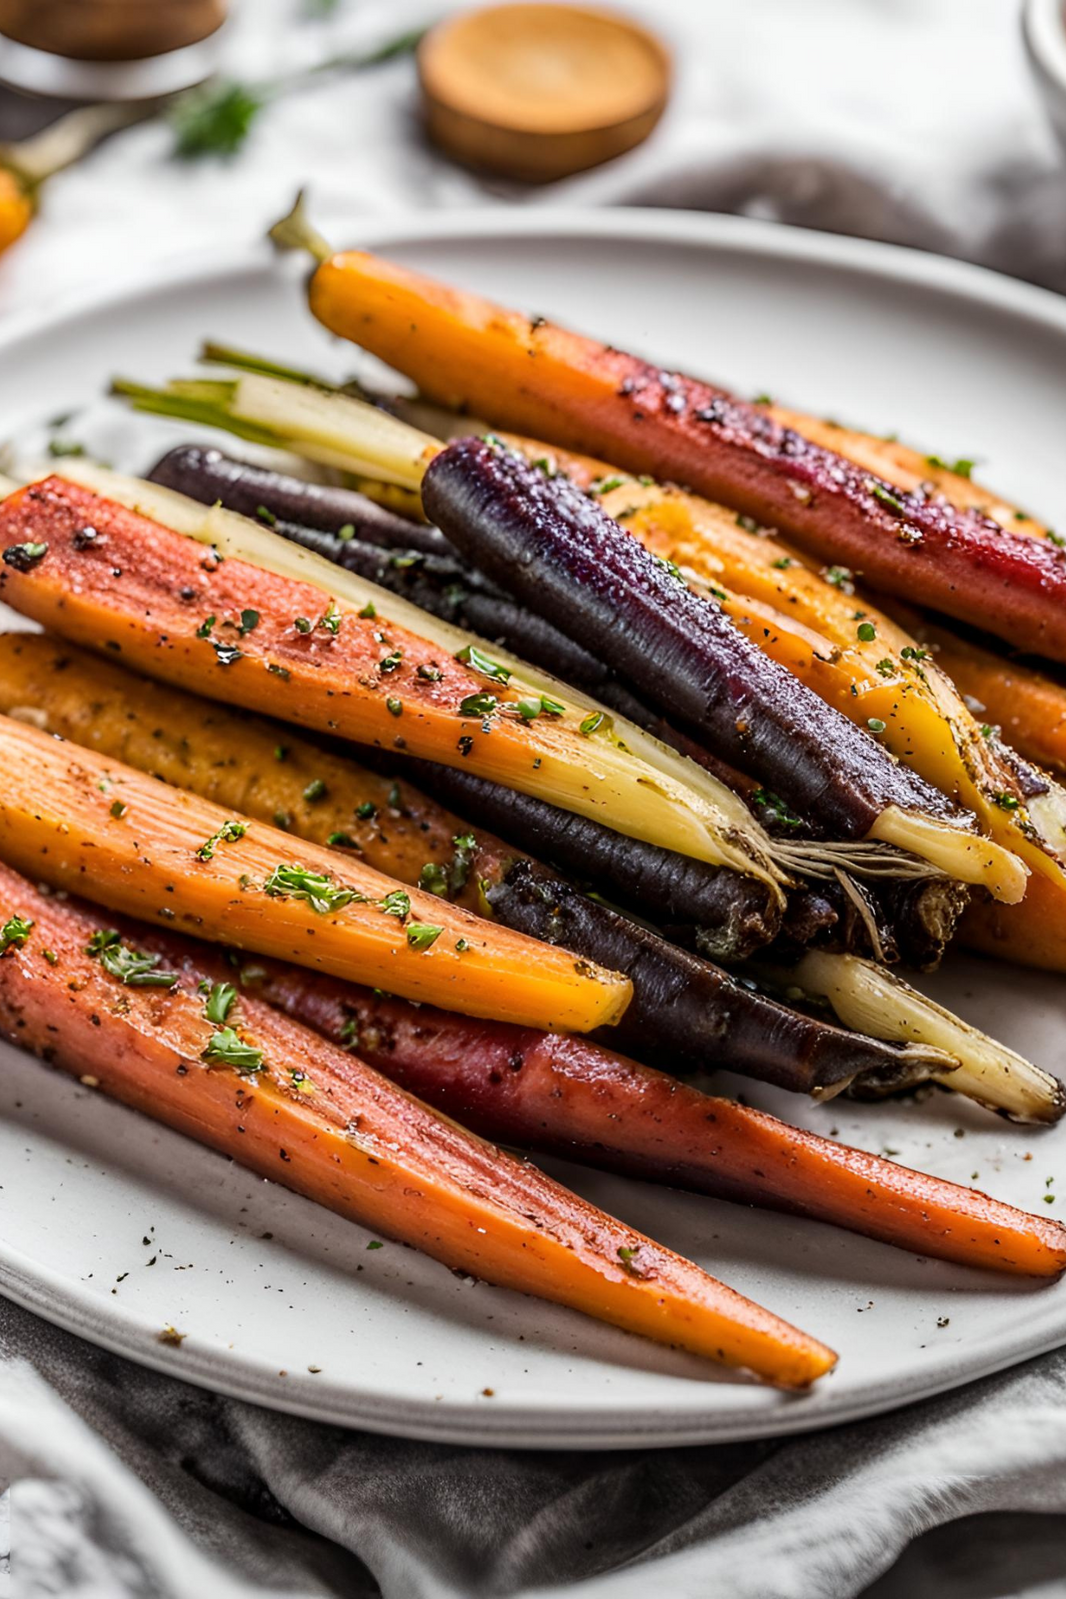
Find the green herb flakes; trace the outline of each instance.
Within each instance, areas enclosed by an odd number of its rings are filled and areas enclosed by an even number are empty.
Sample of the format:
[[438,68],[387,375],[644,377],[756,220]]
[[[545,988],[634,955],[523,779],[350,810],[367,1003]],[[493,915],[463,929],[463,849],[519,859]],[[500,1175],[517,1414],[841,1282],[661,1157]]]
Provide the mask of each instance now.
[[234,842],[244,837],[248,829],[247,823],[236,820],[228,820],[213,834],[198,847],[196,854],[199,859],[204,862],[210,861],[214,856],[216,846],[223,842]]
[[244,1042],[232,1027],[224,1026],[212,1035],[200,1057],[207,1063],[229,1066],[242,1074],[254,1074],[262,1068],[265,1056],[262,1050]]
[[211,986],[205,1005],[205,1015],[207,1020],[217,1027],[221,1027],[225,1025],[237,996],[237,991],[234,985],[229,983],[216,983]]
[[34,925],[33,920],[25,918],[17,913],[10,916],[0,929],[0,954],[6,953],[9,948],[21,948],[25,943]]
[[493,680],[506,685],[512,676],[510,670],[495,662],[475,646],[469,645],[457,653],[456,659]]

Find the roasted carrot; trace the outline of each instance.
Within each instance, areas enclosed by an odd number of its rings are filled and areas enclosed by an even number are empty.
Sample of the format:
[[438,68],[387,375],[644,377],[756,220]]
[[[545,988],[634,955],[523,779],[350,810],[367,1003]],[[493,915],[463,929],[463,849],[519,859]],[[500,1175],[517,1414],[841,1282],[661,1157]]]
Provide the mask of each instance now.
[[[533,480],[547,494],[564,495],[569,478],[656,557],[659,588],[674,569],[699,594],[680,598],[700,607],[712,598],[730,627],[730,661],[738,672],[753,644],[856,726],[919,776],[974,812],[987,835],[1066,887],[1060,844],[1066,798],[1032,773],[1019,773],[1008,749],[990,744],[962,699],[915,639],[855,592],[854,574],[839,566],[819,574],[810,561],[746,517],[646,477],[637,479],[589,458],[553,452],[544,442],[511,437],[511,445],[556,481]],[[680,749],[677,732],[654,726],[645,708],[589,652],[591,618],[571,616],[569,629],[512,599],[495,584],[488,594],[475,592],[488,575],[467,565],[438,573],[406,558],[401,572],[371,546],[278,523],[279,532],[377,580],[445,619],[475,626],[592,693]],[[346,435],[348,449],[361,460],[374,456],[379,419],[373,408],[325,384],[317,399],[332,405],[327,426]],[[405,460],[410,482],[425,478],[432,498],[441,451],[432,460],[433,440],[390,419],[387,461]],[[654,666],[649,626],[618,628],[615,613],[620,597],[612,588],[606,654],[628,647],[654,692],[663,679]],[[523,557],[492,573],[506,590],[528,585],[536,605],[556,604],[558,586],[531,580],[528,537],[511,528]],[[226,473],[196,465],[204,452],[178,452],[179,479],[208,504],[230,492]],[[485,558],[482,522],[465,508],[452,532],[480,568]],[[304,398],[306,388],[277,379],[270,390],[275,418]],[[773,695],[752,692],[761,722],[774,715]],[[156,407],[165,409],[181,383],[153,392]],[[764,781],[785,794],[796,763],[789,764],[784,782],[763,772]],[[803,696],[785,696],[786,719],[798,715]],[[276,501],[284,509],[294,498],[283,478]],[[269,499],[269,472],[258,467],[255,479]],[[861,770],[884,767],[884,755],[874,751]],[[752,716],[744,718],[744,740],[756,743]],[[578,499],[581,516],[592,525],[597,512]],[[231,351],[256,371],[269,363]],[[587,563],[587,571],[604,582],[601,561]],[[678,649],[671,647],[671,677],[681,668]],[[692,648],[693,628],[675,628]],[[455,441],[443,451],[448,460],[464,445]],[[675,694],[670,721],[684,713]],[[833,735],[843,758],[849,738]],[[727,740],[735,719],[723,711]],[[750,693],[753,667],[742,667]],[[846,782],[848,797],[864,783]],[[239,481],[244,466],[230,463]]]
[[[973,818],[958,814],[943,794],[887,755],[869,731],[823,705],[732,625],[715,596],[694,591],[681,572],[647,550],[565,476],[551,477],[523,457],[486,439],[454,440],[436,455],[423,478],[423,501],[428,514],[475,565],[554,625],[589,642],[634,690],[725,760],[771,786],[830,837],[890,839],[906,846],[909,817],[921,818],[913,850],[952,871],[961,829],[973,829]],[[960,866],[956,875],[978,882],[985,872]],[[940,854],[936,848],[942,830],[951,841]]]
[[1066,773],[1066,686],[1032,665],[1005,657],[942,626],[914,617],[908,621],[916,637],[930,650],[938,666],[977,707],[974,713],[987,728],[999,730],[1003,739],[1027,759]]
[[[562,446],[602,457],[621,467],[677,481],[783,530],[823,559],[848,563],[884,591],[987,628],[1023,648],[1066,659],[1066,563],[1048,540],[1020,536],[977,509],[958,509],[943,497],[906,489],[774,419],[767,411],[710,384],[657,367],[544,320],[529,318],[361,251],[328,255],[322,249],[308,289],[312,312],[328,329],[368,349],[413,380],[427,399]],[[298,227],[283,242],[298,242]]]
[[[0,711],[184,788],[233,813],[268,823],[279,819],[298,837],[356,852],[368,866],[509,926],[631,974],[634,995],[615,1031],[620,1047],[673,1069],[704,1070],[716,1062],[801,1092],[833,1092],[857,1074],[927,1073],[941,1058],[934,1052],[897,1049],[779,1004],[595,900],[576,893],[549,871],[480,829],[472,829],[404,781],[391,782],[277,727],[143,680],[45,635],[0,634]],[[703,895],[692,877],[700,865],[671,856],[677,902],[693,910]],[[738,938],[743,937],[744,900],[733,898]]]
[[[777,887],[785,875],[775,863],[773,845],[732,791],[617,717],[584,729],[592,702],[541,676],[535,684],[471,639],[416,611],[420,632],[395,620],[404,605],[230,512],[212,511],[154,485],[108,478],[109,486],[138,504],[160,502],[184,530],[179,533],[65,479],[54,477],[8,496],[0,506],[1,592],[10,603],[75,642],[116,651],[148,674],[329,733],[470,769],[654,844],[758,876]],[[258,550],[257,538],[266,538],[273,569],[238,557],[233,548]],[[312,582],[280,574],[279,568],[311,573]],[[199,540],[213,535],[219,549],[205,551]],[[344,597],[353,594],[367,597],[361,606]]]
[[1048,527],[973,477],[976,462],[964,459],[953,461],[915,449],[896,438],[879,437],[832,420],[819,419],[773,402],[764,408],[775,421],[859,465],[888,482],[911,492],[922,487],[931,488],[953,505],[964,510],[975,509],[1010,531],[1048,538]]
[[999,914],[999,908],[990,903],[976,902],[968,907],[961,921],[959,932],[960,941],[967,946],[1000,959],[1044,970],[1066,973],[1066,899],[1047,880],[1035,877],[1030,880],[1024,900],[1018,905],[1010,907],[1011,915]]
[[488,1137],[733,1201],[820,1219],[903,1248],[965,1264],[1039,1276],[1057,1276],[1066,1266],[1066,1227],[1046,1217],[1026,1214],[973,1189],[952,1184],[781,1122],[767,1113],[701,1092],[586,1040],[469,1020],[385,997],[331,979],[267,962],[246,969],[249,990],[334,1041],[348,1046],[396,1082]]
[[12,171],[0,168],[0,252],[6,249],[24,233],[33,215],[33,205],[24,186]]
[[138,949],[135,928],[113,929],[104,916],[76,902],[49,897],[5,867],[0,869],[0,893],[6,918],[0,962],[0,1032],[97,1088],[364,1225],[418,1247],[450,1267],[572,1307],[612,1324],[738,1367],[785,1386],[805,1386],[834,1365],[832,1352],[685,1261],[581,1200],[535,1168],[485,1143],[395,1086],[352,1053],[333,1046],[255,998],[213,981],[213,967],[176,948],[174,962]]
[[[723,612],[754,644],[807,685],[828,704],[863,727],[875,726],[878,739],[895,757],[972,811],[988,834],[1066,890],[1061,834],[1066,812],[1052,784],[1018,770],[1003,742],[989,736],[988,722],[1000,717],[973,714],[963,695],[981,692],[954,678],[958,655],[943,654],[937,641],[942,634],[926,628],[908,611],[901,623],[856,591],[855,573],[840,567],[817,570],[810,559],[765,529],[755,530],[746,518],[680,490],[617,473],[595,477],[596,463],[571,457],[567,467],[582,482],[591,482],[598,502],[658,558],[678,566],[685,575],[714,588]],[[1004,722],[1003,739],[1038,760],[1015,736],[1016,729]],[[543,453],[540,443],[521,441],[524,454]]]
[[0,857],[56,887],[85,890],[106,906],[184,931],[301,962],[417,999],[529,1024],[587,1030],[619,1020],[632,994],[629,980],[561,950],[549,949],[373,870],[351,855],[344,857],[243,817],[78,746],[68,745],[16,720],[0,718]]

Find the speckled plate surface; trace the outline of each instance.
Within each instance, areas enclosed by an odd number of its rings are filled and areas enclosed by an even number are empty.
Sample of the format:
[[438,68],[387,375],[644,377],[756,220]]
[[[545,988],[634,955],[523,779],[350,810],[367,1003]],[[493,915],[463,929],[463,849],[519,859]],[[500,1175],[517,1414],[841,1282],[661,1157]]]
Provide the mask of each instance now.
[[[791,1221],[554,1164],[581,1191],[835,1346],[840,1367],[809,1396],[784,1396],[531,1299],[463,1280],[395,1243],[368,1251],[373,1236],[116,1105],[5,1046],[0,1049],[0,1290],[93,1341],[208,1387],[297,1413],[411,1436],[547,1447],[629,1446],[733,1439],[812,1428],[896,1407],[1066,1342],[1066,1286],[1037,1288],[923,1260],[813,1223]],[[943,454],[981,458],[991,482],[1048,518],[1066,519],[1061,437],[1066,366],[1066,305],[1046,294],[937,258],[725,218],[632,211],[577,217],[519,210],[513,213],[353,224],[351,241],[379,246],[403,260],[750,392],[769,390],[812,410],[911,438]],[[98,397],[115,370],[157,380],[188,368],[199,339],[210,334],[340,374],[356,361],[309,320],[293,272],[260,257],[204,264],[0,335],[0,438],[20,435],[56,413],[89,406],[80,435],[116,464],[141,471],[180,433],[169,426],[137,423]],[[896,1106],[813,1105],[748,1085],[747,1097],[811,1126],[1034,1209],[1059,1188],[1066,1208],[1066,1128],[1032,1133],[1012,1128],[945,1094]],[[936,995],[1043,1064],[1062,1071],[1066,1008],[1061,981],[954,956],[934,982]],[[158,1339],[167,1326],[184,1335],[179,1347]]]

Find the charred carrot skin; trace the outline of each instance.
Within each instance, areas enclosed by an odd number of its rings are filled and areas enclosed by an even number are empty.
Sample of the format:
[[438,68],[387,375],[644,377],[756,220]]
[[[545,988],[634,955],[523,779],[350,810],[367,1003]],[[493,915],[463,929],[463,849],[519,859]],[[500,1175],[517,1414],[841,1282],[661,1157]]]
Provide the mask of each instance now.
[[[26,939],[0,957],[0,1033],[114,1097],[336,1211],[423,1250],[453,1269],[571,1306],[606,1322],[752,1371],[784,1386],[804,1386],[834,1364],[832,1352],[680,1258],[587,1204],[531,1166],[500,1151],[429,1109],[346,1050],[335,1047],[253,997],[242,994],[226,1017],[244,1047],[258,1053],[239,1070],[211,1051],[219,1028],[207,1018],[199,983],[216,977],[212,958],[199,965],[187,947],[167,949],[177,981],[172,988],[132,986],[110,974],[88,948],[111,924],[88,907],[43,896],[9,869],[0,867],[0,896],[8,912],[33,922]],[[161,960],[154,975],[168,974]]]
[[900,488],[717,387],[670,372],[539,319],[534,321],[362,252],[336,255],[319,266],[310,283],[310,308],[327,327],[376,354],[414,380],[426,398],[634,471],[674,480],[780,528],[822,558],[858,569],[877,588],[982,626],[1022,648],[1066,660],[1066,563],[1053,545],[1008,531],[977,509],[957,509],[942,497]]
[[1066,1270],[1066,1227],[1043,1216],[1032,1216],[985,1195],[791,1126],[761,1111],[708,1095],[584,1039],[468,1020],[426,1007],[417,1008],[333,980],[271,963],[250,973],[250,990],[329,1039],[349,1046],[387,1076],[487,1137],[724,1199],[824,1221],[903,1248],[970,1266],[1050,1278]]

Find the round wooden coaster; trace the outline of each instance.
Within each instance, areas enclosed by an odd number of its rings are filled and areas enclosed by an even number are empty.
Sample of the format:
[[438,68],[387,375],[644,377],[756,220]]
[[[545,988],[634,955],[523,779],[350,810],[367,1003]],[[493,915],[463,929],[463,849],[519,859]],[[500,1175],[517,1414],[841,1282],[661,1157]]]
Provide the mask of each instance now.
[[450,155],[467,166],[528,182],[547,182],[592,167],[632,149],[649,135],[665,109],[670,87],[670,56],[659,39],[626,18],[608,11],[560,4],[499,4],[450,17],[433,28],[420,45],[418,61],[429,136]]

